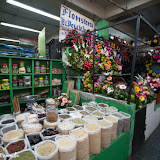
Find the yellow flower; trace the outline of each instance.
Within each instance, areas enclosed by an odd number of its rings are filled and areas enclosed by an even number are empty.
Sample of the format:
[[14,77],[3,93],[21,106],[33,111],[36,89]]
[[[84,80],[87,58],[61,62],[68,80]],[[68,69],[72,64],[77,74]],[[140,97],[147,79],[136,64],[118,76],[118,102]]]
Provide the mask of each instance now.
[[134,99],[135,97],[135,95],[131,95],[131,98]]
[[152,41],[155,43],[157,43],[157,40],[155,39]]
[[88,88],[91,88],[91,84],[88,84]]
[[140,91],[140,88],[137,86],[135,86],[135,91],[138,92]]
[[157,76],[156,75],[155,71],[154,73],[152,73],[153,76]]
[[149,70],[150,75],[152,72],[152,70]]
[[140,96],[139,98],[142,102],[143,101],[145,100],[144,96]]

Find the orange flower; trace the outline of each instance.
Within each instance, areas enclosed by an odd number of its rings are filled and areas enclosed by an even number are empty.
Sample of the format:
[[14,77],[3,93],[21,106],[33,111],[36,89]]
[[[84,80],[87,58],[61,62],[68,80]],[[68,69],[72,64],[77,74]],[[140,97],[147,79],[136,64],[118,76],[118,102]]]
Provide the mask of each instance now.
[[140,91],[140,88],[137,86],[135,86],[135,91],[138,92]]
[[137,86],[139,85],[134,81],[133,80],[133,84]]

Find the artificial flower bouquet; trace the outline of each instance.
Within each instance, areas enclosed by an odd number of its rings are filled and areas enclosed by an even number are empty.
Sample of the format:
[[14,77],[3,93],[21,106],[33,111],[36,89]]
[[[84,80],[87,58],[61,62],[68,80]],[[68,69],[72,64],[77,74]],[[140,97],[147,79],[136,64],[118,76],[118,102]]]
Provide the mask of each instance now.
[[90,71],[87,71],[86,74],[85,72],[82,80],[83,84],[83,91],[87,92],[91,92],[93,88],[92,87],[92,81]]

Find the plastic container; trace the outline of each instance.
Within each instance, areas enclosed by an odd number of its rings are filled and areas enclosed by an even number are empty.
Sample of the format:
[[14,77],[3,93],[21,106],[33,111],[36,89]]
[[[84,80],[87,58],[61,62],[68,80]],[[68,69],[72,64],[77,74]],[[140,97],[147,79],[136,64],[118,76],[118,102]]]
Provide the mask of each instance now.
[[[101,127],[101,147],[104,148],[109,148],[110,147],[111,139],[112,131],[113,123],[110,122],[106,120],[98,120],[97,122]],[[103,125],[100,123],[103,122],[103,121],[107,123]]]
[[30,87],[31,85],[31,76],[23,76],[24,86],[25,87]]
[[90,113],[95,112],[93,111],[97,111],[98,110],[94,107],[90,106],[85,106],[85,110]]
[[[61,121],[66,120],[72,120],[72,117],[68,114],[59,114],[58,117]],[[69,118],[63,118],[63,116],[65,117],[65,116]]]
[[118,112],[118,109],[112,106],[111,106],[107,108],[111,113],[114,112]]
[[[16,119],[10,116],[4,116],[0,121],[0,126],[3,127],[7,126],[8,125],[16,124],[17,123]],[[7,121],[8,121],[8,122],[7,123]]]
[[46,66],[45,65],[41,65],[40,71],[42,72],[40,73],[46,73]]
[[130,121],[131,115],[121,111],[118,113],[122,113],[120,114],[124,115],[124,118],[123,121],[124,119],[123,123],[124,121],[123,128],[123,132],[129,132],[130,130]]
[[[82,118],[74,118],[74,120],[73,118],[71,122],[76,125],[74,126],[76,127],[83,127],[86,123],[86,121]],[[83,123],[79,123],[78,121],[83,121]],[[75,122],[76,120],[77,122],[78,123]]]
[[44,83],[44,85],[49,85],[49,81],[47,76],[45,76]]
[[8,132],[13,130],[17,130],[18,128],[17,124],[10,124],[12,125],[8,125],[2,128],[1,128],[0,132],[2,136],[3,135]]
[[43,128],[53,128],[58,126],[58,123],[60,123],[60,120],[58,118],[57,122],[49,123],[51,122],[48,122],[45,118],[44,121]]
[[1,66],[1,73],[4,74],[8,74],[9,72],[8,64],[4,63],[2,63]]
[[[84,126],[84,127],[87,132],[88,132],[89,138],[89,150],[90,154],[99,154],[101,151],[101,129],[100,125],[99,125],[95,122],[91,122],[87,124]],[[89,130],[88,127],[90,128],[92,128],[88,126],[91,126],[91,124],[93,128],[94,127],[93,129]]]
[[[58,148],[56,143],[50,140],[46,140],[44,141],[39,143],[35,146],[34,151],[35,149],[35,155],[39,158],[37,159],[44,160],[59,160],[58,149]],[[53,143],[56,147],[56,149],[48,156],[44,156],[40,155],[37,151],[37,147],[43,145],[44,143],[48,143],[47,142]],[[44,148],[45,150],[48,148]]]
[[[98,111],[93,111],[95,112],[91,113],[92,116],[97,118],[99,120],[104,119],[102,118],[106,115],[102,112]],[[100,115],[97,115],[98,114]]]
[[43,77],[39,77],[39,81],[38,79],[39,86],[44,86],[44,81]]
[[99,108],[101,109],[105,109],[109,107],[109,105],[104,103],[98,103]]
[[[0,153],[0,160],[6,160],[6,158],[5,153],[3,154],[4,153]],[[4,149],[1,145],[0,147],[4,152],[5,152],[5,147]],[[3,158],[2,159],[2,157],[3,157]]]
[[[89,139],[87,131],[84,130],[85,129],[81,127],[76,129],[75,129],[71,131],[70,130],[70,134],[77,142],[77,160],[88,160],[89,158]],[[84,136],[80,135],[83,133],[81,133],[77,136],[73,133],[75,132],[77,133],[83,130],[86,134],[82,135]]]
[[29,67],[27,67],[27,73],[31,73],[31,68]]
[[13,81],[18,81],[18,76],[17,75],[13,75]]
[[124,121],[123,123],[124,119],[124,116],[121,114],[117,112],[113,112],[112,115],[118,118],[117,132],[117,135],[120,135],[123,129],[123,127]]
[[40,73],[40,67],[38,66],[39,67],[35,67],[35,73]]
[[14,81],[12,81],[13,87],[14,88],[18,88],[18,81],[16,80]]
[[112,132],[111,139],[114,140],[116,139],[117,135],[117,128],[118,122],[118,118],[112,115],[110,115],[105,117],[104,116],[104,120],[106,120],[112,123],[113,123]]
[[87,122],[85,123],[96,122],[98,119],[97,118],[89,115],[90,116],[85,116],[83,119]]
[[[56,137],[55,141],[58,147],[59,153],[59,160],[75,160],[77,159],[76,152],[76,148],[77,144],[76,140],[72,137],[68,135],[64,135]],[[65,147],[60,144],[58,140],[61,138],[62,138],[64,137],[68,137],[68,139],[74,143],[72,144],[74,145],[70,146],[71,145],[70,143],[65,146]]]
[[76,109],[72,107],[67,107],[66,110],[67,108],[68,112],[72,113],[76,111]]
[[38,85],[39,81],[38,83],[38,78],[34,78],[34,86],[38,86],[39,84]]
[[35,61],[35,67],[39,67],[40,66],[40,62],[39,61]]
[[20,68],[25,67],[24,62],[25,61],[20,61],[19,66]]
[[39,135],[42,141],[44,140],[43,136],[40,132],[36,132],[34,133],[26,134],[25,137],[27,144],[28,148],[33,149],[34,149],[37,144],[39,143],[41,142],[39,142],[36,144],[31,146],[30,142],[29,141],[28,136],[37,135]]
[[10,89],[10,86],[9,79],[2,79],[2,89],[7,90],[5,89]]
[[12,74],[18,74],[18,64],[12,64]]
[[[11,156],[15,154],[15,153],[18,154],[19,152],[24,150],[27,149],[27,143],[25,139],[20,139],[12,141],[5,146],[6,155],[11,155]],[[25,148],[17,152],[11,153],[9,153],[7,147],[16,142],[18,142],[19,141],[23,141],[25,145],[24,147]]]
[[19,88],[23,88],[23,83],[24,85],[23,80],[24,79],[18,79],[18,86]]
[[65,135],[69,134],[69,132],[75,128],[75,124],[70,121],[64,121],[58,124],[58,128],[60,132],[61,135]]

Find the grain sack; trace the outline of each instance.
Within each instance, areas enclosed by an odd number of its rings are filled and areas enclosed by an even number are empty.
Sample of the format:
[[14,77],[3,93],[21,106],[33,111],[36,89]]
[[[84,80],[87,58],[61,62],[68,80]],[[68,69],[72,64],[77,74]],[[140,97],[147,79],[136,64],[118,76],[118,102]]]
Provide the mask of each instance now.
[[112,133],[112,129],[113,125],[112,123],[106,120],[98,120],[97,122],[101,127],[101,146],[102,148],[106,148],[110,147],[111,137]]
[[77,160],[89,160],[89,142],[88,133],[84,130],[85,129],[81,127],[76,129],[75,129],[71,131],[70,130],[70,134],[77,142]]
[[115,140],[117,136],[117,132],[118,118],[117,117],[110,115],[105,117],[104,116],[104,120],[107,120],[111,122],[112,124],[113,122],[112,133],[111,139],[114,140]]
[[89,150],[90,154],[99,154],[101,150],[101,127],[95,122],[96,123],[92,122],[87,124],[84,126],[84,127],[87,132],[88,132],[89,138]]
[[76,140],[71,137],[72,136],[66,135],[61,136],[56,137],[56,139],[55,140],[58,147],[59,153],[59,160],[76,160],[76,144],[77,146]]

